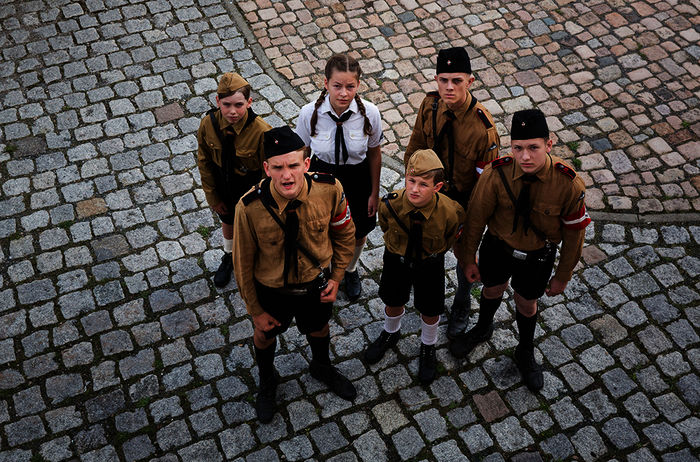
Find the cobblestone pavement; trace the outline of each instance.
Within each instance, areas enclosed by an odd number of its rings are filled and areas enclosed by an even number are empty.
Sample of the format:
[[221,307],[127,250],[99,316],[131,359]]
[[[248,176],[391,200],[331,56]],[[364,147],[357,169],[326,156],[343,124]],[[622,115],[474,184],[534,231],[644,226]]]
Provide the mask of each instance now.
[[[694,461],[700,445],[700,287],[698,170],[700,119],[698,99],[698,2],[424,2],[241,2],[234,5],[215,0],[36,0],[0,2],[0,461],[219,460],[273,461],[278,460],[577,460]],[[504,136],[513,110],[536,104],[548,113],[563,156],[575,158],[589,187],[589,208],[603,212],[588,230],[582,263],[564,296],[542,299],[537,355],[546,367],[545,388],[536,395],[523,388],[510,356],[517,341],[511,299],[498,311],[495,337],[459,363],[448,354],[441,331],[439,378],[427,388],[416,382],[419,320],[410,309],[396,350],[372,368],[360,361],[363,346],[381,330],[381,302],[376,296],[383,248],[379,229],[373,232],[362,262],[364,297],[352,305],[341,294],[332,328],[334,360],[359,388],[354,404],[338,399],[308,375],[309,348],[295,330],[284,335],[276,364],[282,376],[278,414],[270,425],[257,424],[252,406],[257,376],[250,339],[252,330],[234,282],[219,291],[210,280],[222,253],[218,225],[205,203],[195,162],[195,133],[222,72],[236,69],[255,89],[255,110],[274,125],[293,122],[300,106],[319,89],[320,65],[332,51],[357,50],[366,74],[364,96],[381,106],[387,136],[382,182],[384,192],[400,185],[401,156],[422,96],[431,86],[434,53],[449,43],[469,46],[478,81],[475,94],[491,109]],[[449,271],[448,295],[454,292],[454,271]]]

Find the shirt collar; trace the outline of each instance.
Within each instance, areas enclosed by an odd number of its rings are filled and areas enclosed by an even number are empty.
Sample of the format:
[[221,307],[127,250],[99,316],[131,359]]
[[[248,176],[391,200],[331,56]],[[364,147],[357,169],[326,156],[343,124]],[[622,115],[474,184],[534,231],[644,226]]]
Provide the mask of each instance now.
[[405,188],[402,194],[403,207],[402,205],[402,211],[400,215],[407,216],[415,210],[418,210],[424,217],[427,221],[431,215],[436,208],[437,202],[437,193],[434,193],[431,201],[425,206],[420,208],[416,208],[413,204],[411,204],[406,193]]
[[[552,163],[551,155],[547,153],[544,166],[536,173],[533,175],[540,181],[545,181],[546,177],[551,169]],[[519,165],[517,161],[514,161],[513,179],[516,180],[520,178],[525,174]]]
[[[270,192],[278,207],[278,211],[279,210],[283,212],[290,200],[285,198],[279,194],[272,183],[270,181]],[[309,185],[308,176],[304,174],[303,181],[304,183],[300,192],[298,196],[291,200],[298,200],[303,203],[308,199],[309,193]]]
[[333,109],[330,103],[328,94],[326,94],[325,98],[320,108],[320,113],[327,113],[329,112],[338,118],[350,110],[353,113],[358,113],[358,108],[357,103],[355,99],[352,100],[347,110],[338,116]]

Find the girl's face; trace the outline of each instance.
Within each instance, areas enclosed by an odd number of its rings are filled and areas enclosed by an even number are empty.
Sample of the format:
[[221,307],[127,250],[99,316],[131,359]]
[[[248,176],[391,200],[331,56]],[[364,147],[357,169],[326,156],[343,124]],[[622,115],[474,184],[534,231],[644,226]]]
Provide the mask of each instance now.
[[359,80],[356,73],[344,71],[338,71],[336,70],[332,72],[330,79],[324,79],[324,86],[328,93],[331,106],[338,115],[342,114],[349,106],[355,97],[359,84]]

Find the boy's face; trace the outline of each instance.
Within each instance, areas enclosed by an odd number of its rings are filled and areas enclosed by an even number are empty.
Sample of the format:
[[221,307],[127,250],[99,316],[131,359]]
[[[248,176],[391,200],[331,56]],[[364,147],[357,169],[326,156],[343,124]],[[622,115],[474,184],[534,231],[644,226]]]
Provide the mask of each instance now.
[[216,98],[217,104],[221,111],[222,115],[229,123],[234,124],[242,119],[252,103],[252,97],[247,100],[241,92],[238,92],[220,99],[217,94]]
[[475,80],[473,75],[462,72],[456,72],[454,73],[441,73],[435,76],[438,86],[439,95],[450,109],[457,109],[466,103],[467,95],[467,91]]
[[512,152],[516,162],[526,174],[535,174],[544,167],[547,155],[551,150],[553,143],[551,139],[545,140],[543,137],[523,140],[511,140]]
[[265,161],[263,164],[265,172],[271,179],[272,185],[279,194],[286,199],[291,200],[295,199],[299,194],[306,183],[303,175],[309,170],[310,158],[304,158],[304,154],[303,150],[298,150],[282,155],[274,156]]
[[433,197],[433,195],[439,191],[443,185],[443,181],[435,184],[433,178],[427,178],[415,175],[406,175],[405,182],[406,188],[406,192],[408,200],[414,207],[419,208],[423,207],[429,204]]

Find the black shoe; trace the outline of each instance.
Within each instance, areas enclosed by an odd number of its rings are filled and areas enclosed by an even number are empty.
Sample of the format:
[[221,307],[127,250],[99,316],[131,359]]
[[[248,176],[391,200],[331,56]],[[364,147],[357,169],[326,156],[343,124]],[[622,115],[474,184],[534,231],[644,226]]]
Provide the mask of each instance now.
[[310,373],[312,377],[322,382],[334,393],[338,396],[346,400],[351,401],[357,396],[357,392],[353,384],[345,377],[338,372],[336,368],[329,364],[322,364],[313,360],[310,362]]
[[435,379],[437,370],[437,364],[435,346],[431,345],[421,344],[419,356],[419,366],[418,377],[420,382],[427,385]]
[[493,323],[490,323],[487,327],[483,328],[476,326],[464,334],[461,335],[450,341],[449,349],[453,356],[460,358],[465,358],[478,344],[490,339],[494,331]]
[[543,388],[543,376],[542,367],[536,362],[533,351],[521,350],[518,346],[515,351],[514,358],[515,363],[519,370],[528,389],[533,392],[536,392]]
[[455,301],[450,309],[449,319],[448,320],[447,335],[448,339],[454,339],[465,333],[467,328],[470,308],[468,305]]
[[262,423],[269,423],[273,418],[276,411],[276,404],[275,400],[276,396],[276,391],[279,379],[277,372],[269,379],[260,383],[260,386],[258,394],[256,398],[255,408],[258,420]]
[[370,364],[373,364],[381,360],[388,349],[396,345],[400,337],[400,332],[390,333],[384,330],[383,329],[378,338],[369,345],[365,351],[364,356],[365,361]]
[[355,302],[360,296],[362,291],[362,287],[359,275],[358,270],[351,272],[345,272],[344,280],[345,286],[345,291],[350,301]]
[[219,287],[223,287],[227,285],[231,278],[232,273],[233,269],[233,262],[231,253],[224,253],[221,260],[221,263],[215,273],[214,280],[215,286]]

